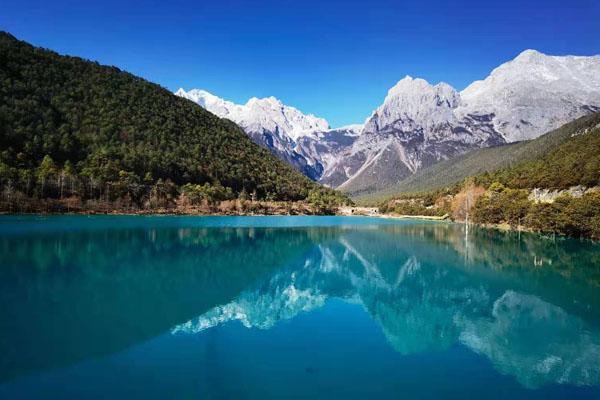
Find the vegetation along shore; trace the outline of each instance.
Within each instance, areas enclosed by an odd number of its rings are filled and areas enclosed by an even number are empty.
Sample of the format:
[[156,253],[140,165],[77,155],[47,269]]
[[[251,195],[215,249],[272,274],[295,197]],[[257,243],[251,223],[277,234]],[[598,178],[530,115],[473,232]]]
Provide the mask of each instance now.
[[[359,199],[361,203],[379,201],[381,212],[406,215],[442,216],[447,214],[456,221],[467,221],[487,226],[503,226],[518,229],[600,239],[600,114],[596,113],[579,119],[534,140],[513,145],[511,151],[516,160],[512,165],[490,170],[471,176],[465,176],[448,185],[434,184],[426,172],[422,184],[433,185],[433,189],[416,192],[407,192],[379,200],[375,197]],[[473,159],[489,157],[489,153],[485,151],[462,159],[471,163]],[[547,148],[544,152],[529,151],[529,149]],[[462,168],[459,161],[457,171]]]

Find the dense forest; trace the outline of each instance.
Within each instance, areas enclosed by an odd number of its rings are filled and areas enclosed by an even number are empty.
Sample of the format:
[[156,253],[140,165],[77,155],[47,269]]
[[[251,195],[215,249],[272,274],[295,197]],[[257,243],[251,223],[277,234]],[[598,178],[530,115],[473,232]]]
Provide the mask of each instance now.
[[[544,152],[533,158],[529,157],[515,165],[469,177],[457,183],[435,190],[418,193],[404,193],[382,203],[382,211],[410,215],[451,215],[454,219],[465,220],[470,212],[471,221],[482,224],[498,224],[537,231],[595,238],[600,240],[600,113],[574,121],[540,139],[542,143],[554,143],[554,146],[544,147]],[[543,189],[544,195],[534,196],[533,189]]]
[[0,31],[0,179],[2,186],[2,208],[19,211],[36,211],[42,203],[60,209],[69,204],[76,210],[86,204],[88,208],[95,208],[101,203],[106,207],[147,208],[168,207],[183,196],[187,203],[214,202],[240,197],[255,200],[284,201],[312,200],[321,211],[331,208],[332,203],[348,201],[343,195],[319,186],[254,143],[234,123],[217,117],[188,100],[176,96],[166,89],[113,67],[104,66],[80,58],[63,56],[48,50],[34,47]]
[[[523,225],[537,231],[560,233],[575,236],[586,236],[600,239],[600,151],[600,124],[576,133],[556,148],[545,155],[536,159],[524,162],[511,168],[505,168],[493,173],[488,173],[475,177],[474,184],[488,188],[487,193],[479,198],[474,205],[474,221],[482,223],[507,223],[512,226]],[[542,188],[551,190],[564,191],[552,201],[537,201],[531,198],[530,193],[533,188]],[[583,186],[576,196],[565,190],[576,186]]]

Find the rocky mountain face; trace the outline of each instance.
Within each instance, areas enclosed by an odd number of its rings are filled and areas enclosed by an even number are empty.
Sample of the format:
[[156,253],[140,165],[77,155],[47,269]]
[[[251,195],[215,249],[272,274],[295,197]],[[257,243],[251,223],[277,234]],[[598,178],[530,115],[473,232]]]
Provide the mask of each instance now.
[[460,93],[445,82],[433,85],[424,80],[406,76],[390,89],[382,105],[377,108],[364,124],[332,129],[325,120],[311,115],[305,115],[296,109],[285,105],[275,98],[251,99],[244,105],[237,105],[200,90],[185,91],[181,89],[175,94],[191,99],[211,112],[237,123],[258,143],[268,148],[313,179],[353,194],[367,193],[383,189],[401,181],[418,170],[443,160],[451,158],[473,149],[535,138],[576,118],[600,110],[600,56],[585,57],[575,56],[549,56],[533,50],[526,50],[513,60],[498,67],[484,80],[474,82]]
[[[414,79],[407,76],[390,89],[383,103],[366,122],[360,136],[344,157],[331,167],[337,174],[330,174],[324,178],[324,183],[352,192],[369,191],[381,189],[398,182],[423,167],[428,166],[440,160],[461,154],[472,148],[491,146],[504,143],[502,135],[494,129],[489,117],[482,117],[467,115],[461,118],[454,112],[461,105],[460,94],[450,86],[444,83],[432,85],[421,79]],[[336,182],[327,181],[328,176],[335,176]],[[336,185],[342,179],[343,183]]]
[[319,181],[332,187],[336,187],[343,183],[346,179],[346,173],[339,174],[334,167],[340,159],[344,158],[352,147],[354,142],[358,139],[364,125],[357,124],[355,125],[350,125],[325,131],[317,131],[299,138],[295,150],[316,165],[320,165],[321,173],[319,177]]
[[513,60],[498,67],[484,80],[474,82],[461,92],[462,103],[456,113],[460,115],[472,114],[492,116],[494,128],[501,133],[507,142],[511,142],[532,139],[569,121],[591,112],[600,111],[600,56],[585,57],[577,56],[549,56],[534,50],[526,50]]

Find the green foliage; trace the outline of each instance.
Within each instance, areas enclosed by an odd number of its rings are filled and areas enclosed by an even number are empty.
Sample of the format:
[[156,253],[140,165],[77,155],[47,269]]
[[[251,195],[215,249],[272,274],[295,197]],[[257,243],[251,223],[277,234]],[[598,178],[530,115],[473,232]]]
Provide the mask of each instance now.
[[398,203],[391,208],[391,211],[396,214],[403,215],[428,216],[441,216],[446,213],[441,210],[433,207],[429,208],[421,204],[413,202],[402,202]]
[[212,185],[208,183],[202,185],[189,183],[182,186],[182,191],[188,198],[192,205],[199,205],[206,201],[209,204],[213,204],[220,201],[233,199],[235,197],[231,188],[226,188],[219,184]]
[[528,199],[529,192],[526,190],[505,188],[500,184],[496,183],[490,187],[487,194],[478,199],[473,208],[473,218],[476,223],[493,223],[495,224],[504,222],[514,226],[520,225],[527,214],[529,208],[531,203]]
[[562,234],[572,236],[582,236],[600,239],[600,193],[587,193],[580,197],[573,197],[569,195],[563,195],[559,197],[552,203],[537,203],[527,199],[528,191],[521,189],[510,189],[504,188],[500,191],[489,191],[487,195],[480,198],[474,206],[474,221],[480,223],[490,223],[494,224],[507,223],[513,226],[522,225],[536,231]]
[[561,196],[552,203],[538,203],[532,205],[527,216],[527,225],[536,231],[551,232],[573,236],[585,236],[600,239],[600,193],[588,193],[579,198],[575,198],[567,195]]
[[309,192],[307,199],[307,201],[313,208],[317,214],[327,215],[330,214],[334,214],[339,206],[344,205],[352,205],[352,203],[346,196],[339,192],[325,187],[317,187]]
[[57,173],[57,168],[52,159],[49,155],[45,155],[37,170],[38,181],[43,182]]
[[[62,56],[17,40],[9,34],[0,32],[0,177],[2,185],[10,183],[26,195],[42,199],[66,196],[105,200],[126,199],[138,204],[162,204],[175,198],[179,187],[187,184],[203,198],[227,198],[243,191],[257,194],[257,198],[281,200],[304,200],[317,185],[261,147],[252,142],[242,130],[230,121],[218,118],[190,101],[176,96],[161,87],[113,67],[104,66],[78,58]],[[226,194],[221,193],[219,187],[225,188]]]
[[573,236],[581,236],[600,238],[600,193],[586,193],[581,197],[561,196],[551,203],[535,203],[526,199],[530,189],[539,188],[562,190],[578,185],[592,187],[600,185],[600,131],[596,124],[588,127],[579,126],[580,130],[540,157],[523,162],[513,167],[481,175],[476,178],[477,183],[488,186],[488,195],[480,198],[475,207],[475,221],[483,223],[498,223],[505,222],[513,225],[522,224],[536,231],[557,233]]
[[[392,212],[403,215],[418,215],[441,216],[450,212],[450,205],[444,199],[450,196],[456,195],[462,188],[462,184],[456,184],[445,188],[429,191],[413,193],[405,193],[383,200],[378,206],[381,212]],[[412,203],[421,206],[417,209],[411,209],[406,206],[399,206],[402,202],[407,203]],[[424,211],[424,209],[430,208],[435,205],[436,211]],[[423,214],[418,214],[419,211],[424,212]]]
[[529,189],[538,187],[552,189],[567,189],[572,186],[581,185],[588,187],[600,185],[600,130],[596,128],[589,132],[578,134],[568,139],[541,157],[521,163],[511,168],[505,168],[495,172],[481,175],[478,179],[481,184],[487,185],[495,181],[509,187]]

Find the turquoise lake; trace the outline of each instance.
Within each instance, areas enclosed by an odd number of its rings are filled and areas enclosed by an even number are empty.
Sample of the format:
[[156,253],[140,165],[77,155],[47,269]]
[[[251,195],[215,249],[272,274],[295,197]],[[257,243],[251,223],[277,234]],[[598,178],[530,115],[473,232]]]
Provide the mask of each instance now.
[[348,399],[600,399],[600,244],[591,241],[471,228],[459,224],[352,217],[285,217],[1,216],[0,225],[0,399],[260,399],[283,398]]

